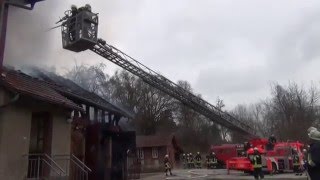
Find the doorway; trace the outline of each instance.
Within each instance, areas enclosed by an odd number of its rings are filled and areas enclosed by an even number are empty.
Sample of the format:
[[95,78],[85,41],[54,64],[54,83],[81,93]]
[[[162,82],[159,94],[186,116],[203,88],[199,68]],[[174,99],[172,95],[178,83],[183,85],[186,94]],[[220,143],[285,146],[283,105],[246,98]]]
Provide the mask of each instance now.
[[50,113],[44,112],[40,112],[42,113],[33,113],[32,115],[31,124],[30,137],[29,152],[28,175],[29,178],[44,176],[44,177],[49,174],[49,169],[44,166],[43,162],[43,158],[47,155],[51,155],[52,133],[52,117]]

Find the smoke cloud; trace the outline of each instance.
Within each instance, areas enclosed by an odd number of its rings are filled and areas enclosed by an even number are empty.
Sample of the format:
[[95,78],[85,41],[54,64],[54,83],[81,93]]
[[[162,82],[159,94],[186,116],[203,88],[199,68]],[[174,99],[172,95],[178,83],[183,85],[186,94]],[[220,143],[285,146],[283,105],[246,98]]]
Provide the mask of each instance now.
[[[25,66],[56,67],[60,72],[64,72],[68,69],[75,65],[75,61],[80,64],[82,63],[91,65],[99,62],[106,61],[102,58],[89,51],[78,53],[71,52],[62,48],[61,32],[59,28],[48,31],[49,28],[56,26],[55,22],[59,21],[59,17],[63,17],[64,11],[70,8],[71,4],[75,4],[79,7],[84,5],[87,3],[91,3],[94,12],[98,12],[103,23],[100,23],[99,28],[99,36],[108,40],[108,43],[115,44],[120,44],[112,40],[121,39],[116,37],[121,35],[121,25],[125,23],[129,14],[121,12],[119,16],[118,8],[125,4],[129,5],[124,10],[132,7],[133,2],[109,0],[110,1],[95,1],[75,0],[57,1],[47,0],[42,2],[37,3],[34,10],[30,11],[14,7],[10,7],[8,20],[6,44],[4,65],[11,66],[18,68]],[[112,64],[108,64],[108,71],[114,71],[117,67]],[[104,22],[110,22],[114,24],[113,26]]]

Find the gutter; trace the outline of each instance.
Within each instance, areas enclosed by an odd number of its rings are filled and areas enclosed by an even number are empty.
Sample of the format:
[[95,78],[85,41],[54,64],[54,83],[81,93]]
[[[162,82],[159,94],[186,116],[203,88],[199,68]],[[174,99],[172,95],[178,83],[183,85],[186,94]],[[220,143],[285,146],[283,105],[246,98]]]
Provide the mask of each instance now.
[[[33,0],[33,2],[26,3],[10,2],[9,0],[5,0],[4,3],[5,4],[6,4],[20,8],[28,10],[33,10],[34,6],[35,6],[36,2],[41,1],[43,0]],[[25,5],[27,4],[30,4],[30,6]]]
[[21,95],[17,93],[11,100],[10,98],[10,101],[6,103],[2,104],[0,104],[0,109],[3,108],[7,107],[9,105],[14,103],[19,100],[20,96]]

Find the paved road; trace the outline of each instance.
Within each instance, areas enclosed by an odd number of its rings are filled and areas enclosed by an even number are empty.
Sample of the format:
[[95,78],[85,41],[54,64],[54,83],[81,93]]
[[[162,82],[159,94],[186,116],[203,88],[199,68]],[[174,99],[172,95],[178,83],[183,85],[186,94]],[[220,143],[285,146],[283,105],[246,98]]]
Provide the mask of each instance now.
[[[145,174],[141,174],[142,180],[176,180],[189,179],[216,180],[250,180],[254,179],[253,177],[247,174],[240,172],[235,171],[231,171],[229,175],[228,175],[226,170],[222,169],[211,170],[203,169],[193,169],[189,170],[174,170],[173,172],[174,176],[168,176],[166,177],[164,173],[149,174],[149,175]],[[307,178],[305,175],[301,176],[295,176],[295,175],[291,173],[287,173],[285,174],[279,174],[271,176],[272,175],[267,175],[266,174],[265,179],[271,179],[275,180],[276,179],[283,180],[292,179],[307,180]]]

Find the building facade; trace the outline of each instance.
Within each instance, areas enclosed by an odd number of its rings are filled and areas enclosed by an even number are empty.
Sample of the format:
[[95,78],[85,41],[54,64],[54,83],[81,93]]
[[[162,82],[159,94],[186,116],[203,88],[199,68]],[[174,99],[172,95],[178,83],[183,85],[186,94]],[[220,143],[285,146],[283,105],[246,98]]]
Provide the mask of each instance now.
[[[4,68],[0,72],[0,179],[41,179],[51,177],[62,177],[68,179],[89,179],[93,180],[108,179],[128,179],[129,175],[129,168],[134,165],[128,163],[127,150],[135,151],[135,132],[123,131],[119,125],[119,121],[124,118],[130,118],[131,115],[95,94],[87,91],[78,86],[71,81],[59,76],[43,71],[40,78],[40,72],[36,72],[37,76],[23,73],[19,71]],[[135,156],[130,156],[133,163]]]
[[[28,175],[32,176],[31,171],[35,171],[31,166],[44,161],[44,155],[59,154],[70,154],[71,125],[68,121],[69,115],[73,109],[81,112],[81,108],[71,101],[36,80],[14,71],[2,71],[0,75],[0,179],[25,179]],[[40,155],[37,163],[30,164],[32,157],[37,155]],[[44,167],[42,171],[48,171],[49,167]],[[45,160],[51,164],[51,158]]]
[[179,146],[175,136],[173,134],[171,135],[164,135],[142,136],[136,136],[137,155],[140,161],[141,165],[142,171],[146,172],[159,171],[163,171],[164,165],[164,159],[165,155],[169,155],[170,162],[172,163],[173,167],[177,166],[180,160],[179,158],[181,153],[183,152],[182,148]]

